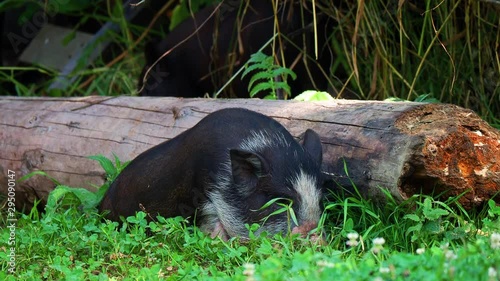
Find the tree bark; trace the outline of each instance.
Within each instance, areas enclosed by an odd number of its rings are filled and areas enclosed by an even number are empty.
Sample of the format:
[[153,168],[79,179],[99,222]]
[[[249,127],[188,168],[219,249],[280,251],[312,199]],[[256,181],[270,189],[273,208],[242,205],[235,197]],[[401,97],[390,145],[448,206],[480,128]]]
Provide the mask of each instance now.
[[[396,200],[401,201],[415,194],[442,194],[446,197],[464,194],[459,201],[467,208],[472,208],[491,198],[500,191],[500,132],[487,124],[472,111],[448,104],[335,100],[331,102],[304,102],[245,99],[228,100],[137,97],[94,97],[80,98],[28,98],[0,97],[0,193],[8,194],[8,170],[14,171],[17,179],[35,170],[42,170],[62,184],[94,190],[104,182],[105,174],[97,162],[86,158],[92,155],[102,154],[111,159],[114,154],[124,161],[131,160],[146,149],[169,139],[190,128],[206,115],[221,108],[242,107],[263,113],[279,121],[298,139],[307,128],[315,130],[321,137],[324,153],[323,170],[330,174],[335,184],[330,188],[339,190],[339,185],[350,191],[355,187],[364,196],[378,200],[385,198],[381,188],[388,190]],[[35,199],[46,200],[48,194],[55,186],[53,180],[37,175],[25,181],[17,182],[15,188],[16,208],[31,207]],[[495,202],[500,202],[498,195]]]

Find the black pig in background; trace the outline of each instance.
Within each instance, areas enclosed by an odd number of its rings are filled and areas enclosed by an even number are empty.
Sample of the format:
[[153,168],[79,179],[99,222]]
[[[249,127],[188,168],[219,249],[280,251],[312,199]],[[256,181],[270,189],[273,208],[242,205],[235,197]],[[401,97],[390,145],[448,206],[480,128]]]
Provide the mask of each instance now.
[[[269,117],[246,109],[233,108],[220,110],[208,115],[196,125],[172,139],[155,146],[136,157],[122,172],[111,185],[100,206],[100,211],[109,211],[107,218],[113,220],[133,215],[138,211],[144,210],[154,219],[157,214],[167,217],[181,216],[194,219],[200,228],[214,237],[218,235],[224,239],[235,236],[248,237],[248,231],[244,224],[260,223],[261,227],[258,232],[264,230],[270,233],[286,233],[290,230],[303,236],[316,228],[322,211],[321,204],[322,193],[320,168],[322,160],[322,149],[319,137],[312,129],[305,132],[303,144],[299,144],[281,124]],[[260,208],[271,200],[280,198],[278,202],[291,205],[297,217],[298,225],[294,224],[285,213],[268,216],[279,207],[276,203],[264,209]]]
[[[310,58],[304,59],[305,54],[314,57],[314,38],[311,8],[289,1],[280,1],[276,16],[271,0],[224,0],[221,5],[209,6],[199,11],[174,28],[163,40],[150,43],[145,48],[146,64],[139,79],[139,94],[145,96],[201,97],[207,94],[211,95],[224,85],[247,61],[251,54],[255,53],[273,37],[275,21],[277,18],[279,31],[284,37],[277,38],[274,52],[270,46],[263,51],[268,55],[274,55],[278,60],[280,65],[293,68],[297,75],[296,81],[289,78],[287,82],[291,87],[293,97],[303,91],[314,89],[324,91],[328,88],[328,69],[332,60],[332,56],[328,48],[323,48],[330,32],[325,20],[318,22],[318,41],[320,57],[318,62]],[[249,98],[247,87],[251,74],[241,80],[238,74],[221,97],[230,97]],[[166,54],[155,66],[154,63],[166,53]]]

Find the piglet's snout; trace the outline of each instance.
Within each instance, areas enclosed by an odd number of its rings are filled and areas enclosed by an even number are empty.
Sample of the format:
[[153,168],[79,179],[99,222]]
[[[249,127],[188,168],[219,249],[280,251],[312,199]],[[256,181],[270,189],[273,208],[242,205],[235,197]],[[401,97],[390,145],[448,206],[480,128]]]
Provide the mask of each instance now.
[[[292,234],[300,234],[301,237],[305,238],[309,233],[310,232],[316,228],[317,228],[317,222],[309,221],[310,222],[305,222],[302,224],[293,228],[292,230]],[[327,242],[325,240],[324,237],[320,234],[318,234],[314,233],[309,236],[309,239],[313,242],[323,245]]]
[[305,222],[302,224],[298,226],[295,226],[292,230],[292,234],[300,234],[302,238],[303,237],[306,237],[309,232],[317,227],[317,223],[316,222],[308,221],[310,222]]

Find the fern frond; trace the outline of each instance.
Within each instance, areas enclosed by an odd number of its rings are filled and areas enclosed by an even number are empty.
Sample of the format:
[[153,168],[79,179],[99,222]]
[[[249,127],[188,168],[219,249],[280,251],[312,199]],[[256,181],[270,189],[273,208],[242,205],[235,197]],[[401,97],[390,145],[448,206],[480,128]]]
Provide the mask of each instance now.
[[270,90],[271,91],[273,90],[273,86],[272,83],[266,82],[261,82],[263,83],[258,83],[255,87],[254,86],[250,92],[250,97],[253,97],[258,93],[262,91],[266,91]]

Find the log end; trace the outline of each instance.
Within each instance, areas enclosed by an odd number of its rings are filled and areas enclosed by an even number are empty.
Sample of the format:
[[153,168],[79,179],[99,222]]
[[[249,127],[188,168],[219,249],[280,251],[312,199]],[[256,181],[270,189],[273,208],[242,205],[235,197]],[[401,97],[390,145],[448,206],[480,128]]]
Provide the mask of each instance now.
[[[444,197],[464,195],[459,198],[459,202],[468,209],[481,205],[500,191],[500,132],[482,120],[472,111],[455,106],[435,104],[430,104],[418,108],[405,114],[397,121],[396,126],[407,134],[418,135],[423,138],[422,144],[415,158],[410,160],[409,164],[408,173],[401,185],[402,191],[408,196],[422,192],[428,194],[443,195]],[[495,200],[500,203],[500,197],[496,196]]]

